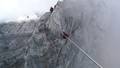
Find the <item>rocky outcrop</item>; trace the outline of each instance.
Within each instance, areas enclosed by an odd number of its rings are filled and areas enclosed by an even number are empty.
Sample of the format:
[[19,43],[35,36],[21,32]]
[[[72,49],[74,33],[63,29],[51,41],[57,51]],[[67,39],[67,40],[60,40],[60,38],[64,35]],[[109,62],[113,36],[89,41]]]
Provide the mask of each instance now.
[[68,39],[63,39],[61,35],[63,29],[61,23],[63,20],[62,21],[61,11],[62,11],[61,7],[62,2],[58,2],[58,3],[54,9],[53,13],[48,12],[43,15],[40,19],[36,20],[25,21],[21,23],[13,22],[2,24],[0,24],[0,68],[66,68],[71,62],[70,60],[75,56],[77,52],[76,50],[77,49],[70,45],[73,45],[66,40]]

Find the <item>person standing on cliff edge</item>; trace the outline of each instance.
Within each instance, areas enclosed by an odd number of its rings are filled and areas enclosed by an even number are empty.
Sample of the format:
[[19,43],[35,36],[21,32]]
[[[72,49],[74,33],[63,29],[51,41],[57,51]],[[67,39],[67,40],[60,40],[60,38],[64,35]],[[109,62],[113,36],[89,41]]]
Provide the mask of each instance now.
[[54,8],[52,6],[50,9],[51,14],[53,12]]

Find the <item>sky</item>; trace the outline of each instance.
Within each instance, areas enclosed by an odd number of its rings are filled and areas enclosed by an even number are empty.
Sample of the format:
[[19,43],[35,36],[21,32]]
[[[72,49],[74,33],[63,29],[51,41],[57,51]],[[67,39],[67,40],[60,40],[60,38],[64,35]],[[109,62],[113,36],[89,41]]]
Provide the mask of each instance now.
[[0,0],[0,21],[13,20],[17,18],[20,19],[25,16],[29,15],[30,16],[34,16],[35,13],[43,14],[44,13],[50,10],[49,9],[49,8],[57,3],[58,0]]

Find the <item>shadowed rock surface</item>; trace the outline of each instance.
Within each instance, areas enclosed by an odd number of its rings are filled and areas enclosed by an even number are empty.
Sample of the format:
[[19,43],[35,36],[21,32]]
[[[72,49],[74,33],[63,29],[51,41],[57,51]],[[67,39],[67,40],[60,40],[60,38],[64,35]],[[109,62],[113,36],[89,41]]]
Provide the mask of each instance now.
[[[78,35],[76,37],[76,34],[82,29],[82,24],[80,19],[76,18],[71,15],[67,14],[67,10],[63,2],[58,2],[52,13],[48,12],[46,13],[37,20],[32,20],[20,23],[14,22],[15,23],[9,22],[11,23],[0,24],[0,68],[98,68],[94,63],[90,60],[81,52],[69,41],[66,39],[62,38],[62,36],[61,34],[63,31],[68,33],[70,34],[69,38],[73,40],[75,40]],[[83,41],[81,36],[80,38],[79,36],[79,41]],[[80,58],[76,60],[75,58]],[[75,64],[79,64],[79,67],[77,65]],[[81,44],[83,43],[85,42],[81,42]],[[75,32],[77,31],[77,33]]]

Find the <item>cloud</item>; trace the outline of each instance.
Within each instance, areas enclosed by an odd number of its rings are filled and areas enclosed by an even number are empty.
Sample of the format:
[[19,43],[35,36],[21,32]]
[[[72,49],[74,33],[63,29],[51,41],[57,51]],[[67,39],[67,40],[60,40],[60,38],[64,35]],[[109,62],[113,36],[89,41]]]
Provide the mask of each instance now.
[[57,2],[57,0],[0,0],[0,11],[1,9],[0,14],[0,20],[7,19],[14,19],[18,17],[30,15],[35,15],[33,14],[37,12],[38,13],[43,13],[48,11],[51,6],[56,4]]

